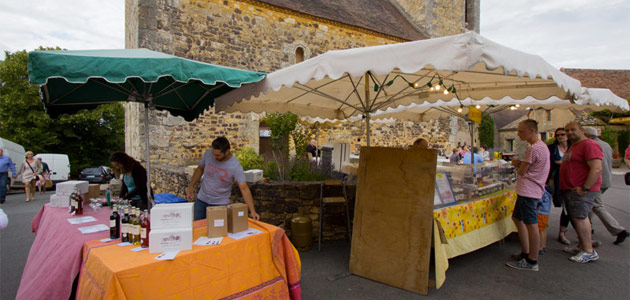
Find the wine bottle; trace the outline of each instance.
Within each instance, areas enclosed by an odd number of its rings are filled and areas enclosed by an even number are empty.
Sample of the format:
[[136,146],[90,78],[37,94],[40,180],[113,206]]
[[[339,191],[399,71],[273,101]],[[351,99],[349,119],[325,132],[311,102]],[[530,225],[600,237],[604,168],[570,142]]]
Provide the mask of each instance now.
[[[76,209],[76,215],[83,215],[83,196],[77,192],[76,197],[77,206]],[[76,186],[75,189],[76,191]]]
[[124,215],[122,216],[121,223],[121,232],[122,242],[129,242],[129,208],[125,206],[124,211]]
[[111,199],[111,192],[109,187],[107,187],[106,192],[106,200],[107,206],[112,206]]
[[148,248],[149,246],[149,240],[150,224],[149,213],[148,209],[145,209],[144,212],[141,224],[141,247],[144,248]]
[[120,222],[119,217],[117,210],[117,206],[115,205],[114,205],[112,210],[112,214],[110,216],[110,239],[117,239],[120,237],[119,222]]
[[140,209],[136,207],[135,212],[135,216],[133,222],[133,244],[136,245],[140,245],[141,243],[140,239],[141,231],[141,224]]

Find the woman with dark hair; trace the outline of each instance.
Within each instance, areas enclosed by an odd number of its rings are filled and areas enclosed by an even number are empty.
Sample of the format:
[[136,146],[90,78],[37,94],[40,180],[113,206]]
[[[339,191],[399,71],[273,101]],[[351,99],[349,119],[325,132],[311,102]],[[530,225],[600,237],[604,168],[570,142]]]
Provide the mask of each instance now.
[[[547,181],[547,184],[553,186],[553,203],[555,207],[562,207],[562,201],[559,197],[560,191],[560,167],[564,154],[569,149],[570,145],[565,129],[561,127],[556,129],[554,133],[554,143],[548,146],[550,157],[550,170]],[[570,218],[566,215],[564,208],[562,211],[560,221],[560,228],[557,240],[563,244],[569,245],[570,243],[566,235],[570,221]]]
[[110,161],[113,167],[120,171],[123,175],[122,185],[120,195],[121,198],[132,201],[130,204],[143,210],[148,208],[147,183],[146,169],[137,161],[125,153],[121,152],[116,152],[111,156]]

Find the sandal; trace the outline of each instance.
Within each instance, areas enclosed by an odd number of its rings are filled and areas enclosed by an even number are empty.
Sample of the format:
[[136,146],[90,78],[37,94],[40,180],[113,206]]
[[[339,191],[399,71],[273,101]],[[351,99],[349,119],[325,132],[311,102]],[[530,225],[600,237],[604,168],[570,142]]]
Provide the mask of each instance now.
[[566,245],[570,245],[571,243],[569,239],[564,235],[564,232],[561,232],[561,234],[559,234],[557,240],[561,243]]

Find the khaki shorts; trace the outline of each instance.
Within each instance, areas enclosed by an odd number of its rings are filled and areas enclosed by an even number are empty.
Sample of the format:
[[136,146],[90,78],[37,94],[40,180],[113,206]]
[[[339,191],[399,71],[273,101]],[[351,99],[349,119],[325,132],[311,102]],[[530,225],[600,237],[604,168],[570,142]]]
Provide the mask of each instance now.
[[560,197],[564,204],[567,214],[570,218],[583,219],[587,218],[591,212],[594,204],[594,200],[596,196],[600,194],[600,192],[589,192],[586,194],[581,196],[577,194],[576,190],[562,190],[560,193]]

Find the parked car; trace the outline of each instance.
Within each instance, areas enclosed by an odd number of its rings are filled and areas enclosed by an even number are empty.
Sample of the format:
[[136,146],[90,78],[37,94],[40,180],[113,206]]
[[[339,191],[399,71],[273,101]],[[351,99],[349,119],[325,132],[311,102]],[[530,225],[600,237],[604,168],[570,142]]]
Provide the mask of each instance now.
[[106,166],[98,166],[94,167],[89,167],[84,169],[80,172],[79,179],[81,180],[85,180],[91,183],[98,183],[107,184],[113,177],[113,172],[111,168]]

